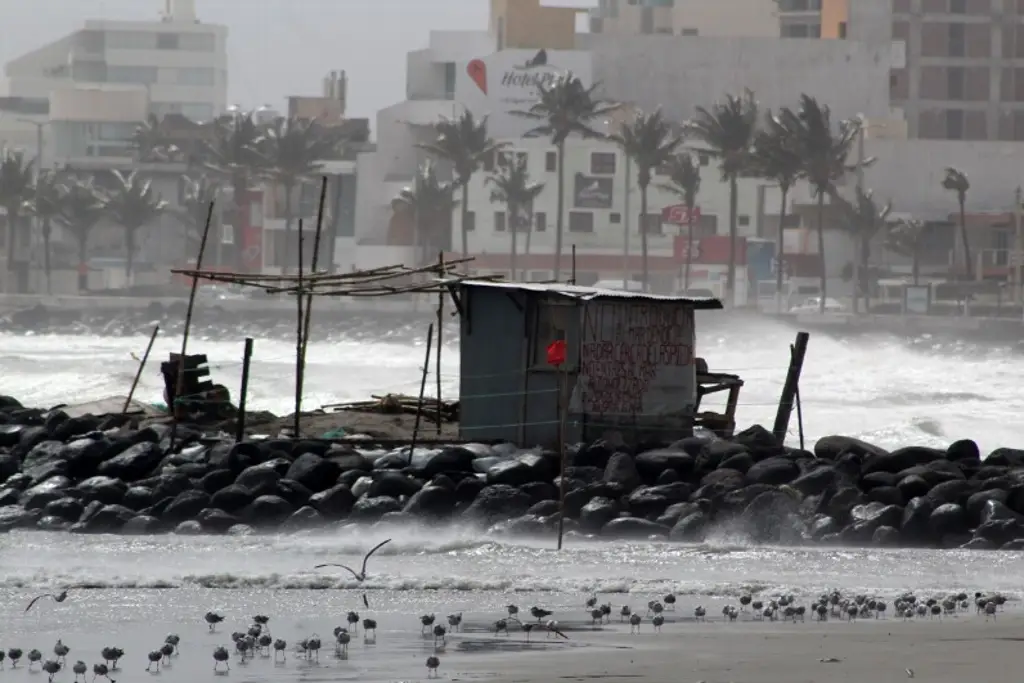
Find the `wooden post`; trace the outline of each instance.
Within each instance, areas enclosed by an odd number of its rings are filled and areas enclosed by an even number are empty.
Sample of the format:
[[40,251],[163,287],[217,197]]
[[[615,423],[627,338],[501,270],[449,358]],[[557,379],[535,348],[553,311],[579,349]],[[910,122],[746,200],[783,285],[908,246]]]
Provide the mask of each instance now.
[[[324,217],[324,209],[327,190],[328,178],[324,175],[319,202],[318,215],[314,238],[314,245],[311,268],[313,275],[317,272],[321,239]],[[302,370],[300,392],[304,389],[304,377],[306,356],[311,323],[311,313],[314,294],[312,289],[306,298],[305,309],[305,316],[303,326],[302,358],[301,363]],[[333,245],[329,245],[329,249],[331,256],[329,260],[333,261]]]
[[[443,287],[440,287],[437,312],[437,335],[436,366],[435,370],[436,378],[437,405],[436,406],[436,426],[438,438],[442,432],[442,401],[441,384],[442,380],[441,369],[441,358],[443,347],[443,326],[444,322],[443,317],[445,292]],[[444,253],[442,250],[439,254],[439,278],[445,278],[445,266]]]
[[303,221],[300,217],[298,224],[298,263],[296,299],[297,303],[296,352],[296,365],[293,425],[294,438],[298,439],[300,435],[300,417],[302,398],[303,369],[302,364],[303,338],[304,322],[303,301]]
[[795,398],[798,391],[798,386],[809,339],[809,333],[801,331],[797,333],[795,343],[792,347],[790,361],[786,379],[783,388],[774,425],[773,432],[780,444],[784,443]]
[[152,331],[148,344],[140,362],[125,402],[122,412],[122,414],[127,413],[144,369],[147,363],[148,359],[156,338],[160,328],[158,324]]
[[[805,437],[802,410],[802,405],[799,388],[799,384],[796,385],[795,398],[797,412],[799,441],[801,450],[804,450],[805,446]],[[791,353],[795,353],[795,349],[791,344]]]
[[416,445],[423,409],[426,382],[431,358],[431,351],[434,328],[433,322],[428,326],[428,333],[425,357],[418,400],[417,408],[410,446],[408,462],[411,466],[413,453]]
[[558,531],[557,549],[562,550],[563,542],[565,511],[565,501],[567,490],[567,465],[566,432],[566,415],[567,411],[566,398],[567,375],[561,366],[557,371],[559,387],[558,396],[558,433],[560,461],[560,482],[559,491],[560,501]]
[[[174,399],[170,408],[172,415],[172,423],[169,447],[169,452],[173,452],[176,439],[176,430],[178,422],[177,413],[177,403],[182,393],[184,385],[187,347],[199,280],[199,276],[195,275],[192,280],[183,333]],[[202,268],[202,263],[212,223],[215,202],[211,202],[209,208],[207,217],[197,256],[195,271],[199,272]]]
[[240,393],[238,408],[238,415],[236,423],[236,443],[242,441],[244,437],[246,418],[247,392],[248,388],[250,368],[253,346],[253,338],[246,338],[244,345]]

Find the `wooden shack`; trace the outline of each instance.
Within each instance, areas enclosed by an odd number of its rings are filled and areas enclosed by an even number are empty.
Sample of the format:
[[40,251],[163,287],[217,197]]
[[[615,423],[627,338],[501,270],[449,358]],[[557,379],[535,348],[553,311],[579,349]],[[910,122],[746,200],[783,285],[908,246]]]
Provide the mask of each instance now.
[[[554,445],[559,441],[560,402],[568,407],[564,438],[569,442],[599,438],[613,431],[627,441],[669,442],[691,434],[704,385],[714,385],[711,390],[730,389],[729,404],[733,410],[741,381],[731,376],[711,375],[696,354],[695,311],[722,309],[720,300],[666,296],[556,284],[463,281],[451,287],[461,317],[460,437],[469,440],[501,439],[524,445]],[[557,367],[549,364],[548,349],[556,341],[564,341],[566,361]],[[724,425],[731,430],[731,414]]]

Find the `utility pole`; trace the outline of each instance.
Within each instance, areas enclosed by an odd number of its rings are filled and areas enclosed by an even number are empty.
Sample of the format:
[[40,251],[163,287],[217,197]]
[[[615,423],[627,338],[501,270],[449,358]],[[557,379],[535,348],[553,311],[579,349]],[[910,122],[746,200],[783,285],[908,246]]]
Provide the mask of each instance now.
[[[34,181],[34,192],[35,200],[38,201],[39,197],[39,183],[43,167],[43,153],[44,143],[43,128],[50,124],[49,120],[40,122],[25,118],[20,118],[16,121],[36,126],[36,151]],[[41,219],[37,216],[34,220],[34,234],[37,235],[41,233],[42,226]],[[16,244],[16,240],[11,243]]]

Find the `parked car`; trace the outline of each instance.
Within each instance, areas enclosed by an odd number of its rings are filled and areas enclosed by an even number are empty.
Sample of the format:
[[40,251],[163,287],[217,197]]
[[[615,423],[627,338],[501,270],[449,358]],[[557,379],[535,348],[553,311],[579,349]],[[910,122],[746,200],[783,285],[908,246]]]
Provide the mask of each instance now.
[[[821,309],[821,297],[810,297],[799,304],[790,308],[789,313],[818,313]],[[825,301],[825,313],[844,313],[848,311],[845,306],[835,299],[826,296]]]

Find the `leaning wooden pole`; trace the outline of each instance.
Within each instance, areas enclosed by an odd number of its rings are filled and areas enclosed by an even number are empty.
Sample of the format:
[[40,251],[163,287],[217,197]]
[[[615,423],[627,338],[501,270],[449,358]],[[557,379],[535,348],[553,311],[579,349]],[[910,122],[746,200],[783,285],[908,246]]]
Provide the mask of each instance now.
[[[442,432],[442,392],[441,388],[442,378],[442,369],[441,358],[443,346],[443,323],[445,289],[441,287],[438,294],[437,323],[437,341],[435,373],[436,377],[436,427],[438,438]],[[439,255],[438,269],[439,273],[438,277],[444,279],[446,272],[443,250]]]
[[810,334],[802,331],[797,333],[795,343],[791,348],[790,361],[772,432],[780,444],[784,443],[788,430],[789,423],[797,392]]
[[[199,276],[195,275],[192,279],[183,332],[175,390],[175,394],[170,408],[172,415],[172,425],[170,437],[169,451],[173,452],[176,440],[176,434],[178,422],[178,413],[177,406],[185,383],[186,361],[186,354],[199,280]],[[215,203],[211,201],[198,252],[195,271],[201,271],[204,256],[212,223]]]
[[303,219],[298,219],[297,232],[298,255],[297,264],[298,268],[296,280],[297,288],[296,300],[297,312],[296,337],[296,356],[295,361],[296,365],[293,426],[294,438],[300,438],[300,417],[302,397],[302,360],[304,316],[303,305]]
[[160,329],[159,325],[155,325],[150,337],[145,351],[140,361],[133,381],[123,407],[122,414],[127,413],[141,377],[149,357],[156,338]]
[[566,429],[567,399],[566,395],[567,377],[563,368],[559,367],[557,371],[558,393],[558,440],[560,460],[559,511],[557,549],[561,550],[563,546],[565,511],[565,504],[567,492],[567,479],[568,453],[566,447]]
[[430,324],[428,331],[427,341],[424,364],[423,368],[413,431],[410,446],[408,464],[411,465],[414,450],[416,446],[423,409],[426,383],[430,364],[434,325]]
[[[310,272],[315,276],[317,272],[324,215],[325,200],[327,191],[328,179],[326,174],[323,179],[319,202],[318,215],[314,238],[314,245]],[[300,377],[301,383],[299,388],[300,392],[304,389],[304,378],[307,350],[310,333],[312,304],[314,295],[312,289],[306,298],[302,335],[301,362],[302,371]],[[330,256],[329,261],[333,260],[333,245],[329,245]]]

